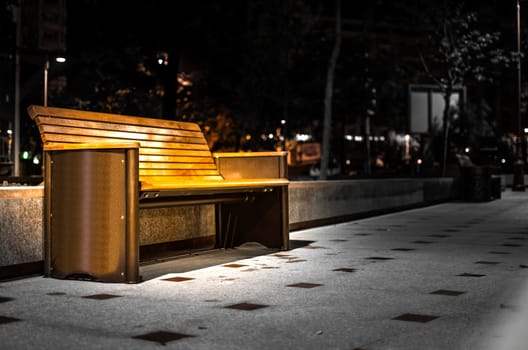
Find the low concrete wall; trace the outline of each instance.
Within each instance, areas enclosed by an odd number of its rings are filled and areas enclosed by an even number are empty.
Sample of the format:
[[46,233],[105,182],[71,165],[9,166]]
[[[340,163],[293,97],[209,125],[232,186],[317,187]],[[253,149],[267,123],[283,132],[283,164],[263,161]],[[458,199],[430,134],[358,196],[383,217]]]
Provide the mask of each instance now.
[[459,194],[458,183],[454,178],[411,178],[407,179],[383,179],[328,181],[310,181],[292,182],[289,187],[289,202],[290,226],[292,230],[332,223],[385,212],[410,208],[458,198]]
[[[426,179],[405,179],[353,180],[333,181],[293,181],[289,187],[289,215],[291,230],[338,222],[380,213],[425,205],[458,198],[457,180],[450,178],[442,178]],[[18,274],[36,273],[31,270],[42,269],[43,251],[43,186],[26,187],[0,187],[0,278]],[[206,205],[198,207],[180,207],[152,210],[148,209],[140,212],[140,246],[183,240],[198,239],[214,235],[214,206]]]
[[43,186],[36,186],[34,187],[0,187],[0,277],[8,277],[33,273],[37,270],[42,268],[43,252]]
[[7,187],[0,189],[0,266],[16,264],[21,262],[25,262],[42,260],[43,244],[42,236],[43,229],[42,225],[43,219],[43,187]]

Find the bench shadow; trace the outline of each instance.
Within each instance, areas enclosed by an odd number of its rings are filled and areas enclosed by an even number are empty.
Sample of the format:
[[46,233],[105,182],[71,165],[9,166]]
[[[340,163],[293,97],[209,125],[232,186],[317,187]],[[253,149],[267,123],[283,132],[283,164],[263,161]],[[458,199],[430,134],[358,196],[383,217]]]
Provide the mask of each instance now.
[[167,255],[146,261],[140,262],[140,274],[143,282],[149,280],[157,278],[170,273],[183,273],[213,266],[225,264],[244,259],[275,253],[280,249],[268,248],[257,243],[250,242],[238,247],[225,249],[221,248],[187,251],[176,251],[171,255]]
[[[228,249],[218,248],[206,248],[199,250],[183,250],[168,252],[163,254],[142,259],[140,263],[140,274],[143,282],[160,277],[167,274],[176,273],[183,273],[213,266],[226,264],[236,261],[275,253],[281,250],[279,249],[266,247],[258,243],[253,242],[249,242],[240,246]],[[308,246],[316,241],[306,240],[290,240],[290,246],[291,250]]]
[[294,249],[301,248],[308,246],[311,244],[316,242],[317,241],[305,240],[290,240],[290,249]]

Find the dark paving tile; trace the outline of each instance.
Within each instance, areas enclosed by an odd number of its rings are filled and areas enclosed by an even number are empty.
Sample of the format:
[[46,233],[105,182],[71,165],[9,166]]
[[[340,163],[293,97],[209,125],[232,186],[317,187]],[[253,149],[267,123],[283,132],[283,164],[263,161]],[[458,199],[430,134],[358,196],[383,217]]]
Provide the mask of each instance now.
[[382,261],[395,259],[391,257],[382,257],[378,256],[374,256],[372,257],[368,257],[364,259],[373,260],[378,260]]
[[277,253],[276,254],[272,254],[272,256],[280,258],[288,258],[292,255],[287,254]]
[[223,279],[221,280],[224,281],[234,281],[238,279],[239,278],[223,278],[223,276],[218,276]]
[[239,268],[244,267],[249,265],[242,264],[232,263],[230,264],[221,265],[224,267],[233,268]]
[[457,296],[467,293],[462,291],[446,290],[442,290],[442,289],[430,293],[430,294],[437,295],[453,296]]
[[524,237],[510,237],[506,239],[509,240],[524,241],[526,241],[528,238]]
[[444,229],[443,232],[460,232],[460,229]]
[[436,243],[432,241],[416,240],[418,241],[414,241],[410,243],[421,244],[429,244]]
[[500,262],[492,261],[479,261],[475,262],[475,264],[479,264],[494,265],[500,264]]
[[467,273],[463,273],[456,276],[463,277],[482,277],[486,276],[483,274],[479,274]]
[[0,303],[2,303],[14,300],[14,298],[6,297],[4,297],[0,296]]
[[488,252],[489,254],[502,255],[506,255],[511,254],[511,252],[497,251],[492,251]]
[[104,294],[96,294],[92,295],[84,296],[81,298],[100,300],[104,300],[121,297],[120,295]]
[[390,250],[395,251],[413,251],[417,249],[409,248],[395,248]]
[[358,233],[354,235],[358,236],[369,236],[372,234],[366,233]]
[[307,260],[303,259],[291,259],[286,262],[287,263],[293,263],[304,262]]
[[67,294],[63,292],[48,292],[50,293],[46,293],[46,295],[53,296],[63,296]]
[[392,320],[396,320],[412,322],[426,323],[438,318],[440,317],[438,316],[429,315],[415,314],[407,313],[396,317]]
[[506,243],[502,244],[502,246],[509,247],[523,247],[523,245],[519,244],[515,244]]
[[451,237],[451,235],[439,234],[431,234],[433,235],[428,235],[428,237],[443,238]]
[[358,271],[354,268],[338,268],[331,271],[349,272],[353,272]]
[[14,322],[21,321],[21,319],[5,316],[1,316],[0,314],[0,325]]
[[194,337],[193,335],[164,331],[156,331],[132,337],[134,339],[138,339],[155,342],[165,345],[170,342],[178,340],[189,337]]
[[268,305],[257,304],[249,303],[237,303],[239,304],[235,304],[227,306],[225,308],[238,310],[251,311],[259,309],[268,307]]
[[260,269],[257,267],[250,267],[250,268],[242,270],[242,272],[252,272],[257,271]]
[[297,283],[289,285],[287,285],[288,287],[305,288],[307,289],[316,287],[321,286],[322,286],[322,284],[318,284],[302,282],[301,283]]
[[177,277],[172,277],[164,279],[161,279],[165,281],[176,282],[180,282],[192,280],[195,278],[188,277],[184,277],[176,276]]
[[346,242],[349,240],[343,239],[332,239],[329,241],[336,242]]

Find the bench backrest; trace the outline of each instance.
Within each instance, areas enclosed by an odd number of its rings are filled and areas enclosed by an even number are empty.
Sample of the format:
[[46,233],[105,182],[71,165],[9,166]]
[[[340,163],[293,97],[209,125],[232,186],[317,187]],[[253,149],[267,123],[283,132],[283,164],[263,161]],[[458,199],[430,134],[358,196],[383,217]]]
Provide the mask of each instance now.
[[203,180],[222,180],[206,140],[198,124],[194,123],[86,111],[52,107],[46,107],[33,105],[28,108],[28,113],[38,126],[44,147],[67,144],[112,143],[139,142],[139,180],[151,183],[162,182],[177,182]]

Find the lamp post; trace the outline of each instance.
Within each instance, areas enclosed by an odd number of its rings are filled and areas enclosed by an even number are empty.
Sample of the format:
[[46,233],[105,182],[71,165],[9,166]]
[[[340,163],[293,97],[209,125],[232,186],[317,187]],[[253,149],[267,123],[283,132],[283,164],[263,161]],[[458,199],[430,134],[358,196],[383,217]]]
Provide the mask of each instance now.
[[[43,105],[46,106],[48,105],[48,78],[50,66],[50,62],[48,57],[46,55],[43,72]],[[55,58],[55,62],[59,63],[63,63],[66,62],[66,58],[61,56],[59,56]]]
[[517,119],[518,123],[517,127],[516,150],[516,159],[513,168],[513,180],[512,191],[525,191],[524,176],[524,164],[522,148],[522,139],[523,135],[521,115],[521,55],[520,10],[520,0],[517,0],[516,8],[517,6]]
[[48,57],[46,57],[44,65],[43,90],[43,105],[46,106],[47,106],[48,98],[48,77],[49,67],[50,65]]

